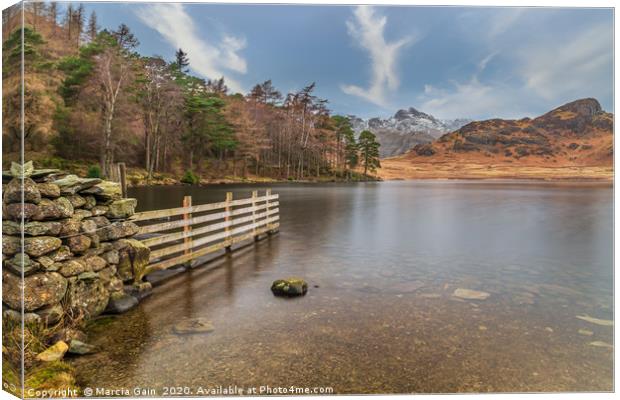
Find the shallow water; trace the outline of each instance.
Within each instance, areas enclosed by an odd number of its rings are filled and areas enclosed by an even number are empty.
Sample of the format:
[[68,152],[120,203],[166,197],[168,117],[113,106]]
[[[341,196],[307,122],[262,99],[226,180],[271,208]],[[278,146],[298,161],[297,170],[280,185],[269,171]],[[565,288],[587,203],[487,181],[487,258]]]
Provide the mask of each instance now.
[[[192,393],[218,387],[332,387],[335,393],[613,391],[613,349],[590,345],[591,341],[613,344],[613,328],[575,318],[580,314],[602,319],[613,319],[612,187],[593,184],[514,182],[405,181],[376,183],[312,185],[270,185],[280,195],[281,233],[208,265],[218,269],[196,268],[156,288],[153,295],[127,314],[101,320],[90,329],[90,341],[105,349],[97,354],[74,359],[82,387],[119,388],[152,388],[161,396],[169,386],[187,386]],[[183,195],[192,194],[194,204],[223,200],[225,191],[233,190],[236,198],[246,197],[259,186],[215,186],[206,188],[170,187],[133,189],[141,210],[180,206]],[[307,279],[311,287],[306,297],[294,299],[274,298],[269,289],[273,279],[296,275]],[[185,317],[201,317],[212,321],[216,331],[205,335],[177,336],[171,326]],[[487,300],[462,300],[451,295],[457,287],[489,292]],[[579,330],[592,331],[592,336],[580,335]]]

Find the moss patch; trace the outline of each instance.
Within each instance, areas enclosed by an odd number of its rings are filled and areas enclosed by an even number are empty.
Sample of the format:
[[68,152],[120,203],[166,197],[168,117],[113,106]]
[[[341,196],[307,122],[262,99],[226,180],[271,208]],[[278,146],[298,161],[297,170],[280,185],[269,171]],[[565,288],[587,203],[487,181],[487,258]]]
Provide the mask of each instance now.
[[77,387],[74,376],[75,372],[73,367],[62,361],[52,361],[54,362],[44,363],[37,367],[32,369],[26,376],[25,383],[26,392],[30,389],[40,390],[59,389],[77,389]]

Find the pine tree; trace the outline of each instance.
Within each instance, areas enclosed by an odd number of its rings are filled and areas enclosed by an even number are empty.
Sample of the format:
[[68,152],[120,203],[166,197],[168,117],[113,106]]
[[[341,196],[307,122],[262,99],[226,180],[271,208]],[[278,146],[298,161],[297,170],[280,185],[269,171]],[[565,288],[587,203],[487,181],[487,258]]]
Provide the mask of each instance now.
[[123,49],[127,51],[131,51],[140,44],[139,40],[135,36],[130,30],[130,28],[122,22],[116,30],[111,32],[112,36],[116,39],[117,44]]
[[80,3],[79,7],[78,8],[75,12],[74,20],[75,22],[75,27],[77,32],[76,39],[76,44],[77,48],[79,48],[81,43],[81,34],[82,36],[85,20],[85,12],[84,5]]
[[187,53],[182,50],[182,48],[179,48],[175,53],[175,59],[176,59],[175,63],[179,70],[180,71],[184,73],[188,72],[189,60]]
[[72,3],[69,3],[67,6],[63,23],[64,28],[67,30],[67,35],[68,41],[71,41],[72,35],[72,31],[74,19],[74,11]]
[[371,131],[365,130],[360,133],[358,145],[361,153],[361,157],[364,164],[364,174],[366,175],[368,171],[375,172],[377,167],[380,167],[379,154],[379,148],[380,144],[376,141],[376,137]]
[[252,89],[248,96],[248,98],[256,102],[263,102],[263,101],[265,97],[262,85],[258,84],[256,84]]
[[56,31],[58,14],[57,3],[55,2],[51,2],[48,11],[48,16],[52,24],[52,35],[55,35]]
[[95,40],[98,32],[99,28],[97,24],[97,19],[96,12],[94,11],[93,10],[89,18],[87,32],[88,38],[91,42]]
[[225,85],[225,81],[224,77],[222,77],[216,80],[208,80],[207,85],[207,90],[212,93],[224,95],[228,92],[228,88],[226,84]]
[[282,98],[281,93],[273,87],[271,80],[266,80],[261,86],[264,98],[264,103],[273,104],[279,102]]

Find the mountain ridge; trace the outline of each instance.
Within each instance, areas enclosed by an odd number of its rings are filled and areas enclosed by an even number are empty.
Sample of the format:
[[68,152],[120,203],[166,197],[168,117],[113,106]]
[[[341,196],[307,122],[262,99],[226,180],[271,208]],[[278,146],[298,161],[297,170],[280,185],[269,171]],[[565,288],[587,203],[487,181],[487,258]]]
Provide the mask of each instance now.
[[366,129],[372,131],[381,145],[380,150],[380,157],[384,158],[403,154],[417,145],[430,143],[444,134],[459,128],[472,120],[464,119],[458,119],[442,120],[418,110],[412,106],[408,108],[397,110],[394,115],[388,118],[375,117],[363,119],[354,115],[349,116],[353,129],[357,134]]
[[380,175],[387,179],[427,177],[455,178],[506,177],[513,178],[526,177],[554,177],[559,173],[562,177],[581,178],[585,169],[596,170],[597,180],[601,175],[606,179],[613,175],[613,114],[604,111],[595,98],[584,98],[567,103],[535,118],[509,119],[492,119],[471,122],[452,132],[446,133],[432,143],[418,144],[405,154],[382,160],[383,169]]

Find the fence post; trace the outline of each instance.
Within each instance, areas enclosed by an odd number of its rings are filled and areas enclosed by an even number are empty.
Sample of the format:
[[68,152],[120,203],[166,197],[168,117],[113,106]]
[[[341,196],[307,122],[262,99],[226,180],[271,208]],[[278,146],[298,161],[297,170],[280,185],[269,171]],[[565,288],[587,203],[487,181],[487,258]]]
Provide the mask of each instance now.
[[119,179],[121,186],[122,197],[127,199],[127,193],[126,172],[126,165],[123,161],[122,163],[118,163],[119,175]]
[[[226,235],[226,239],[224,240],[228,241],[228,246],[225,247],[225,249],[226,253],[230,253],[232,250],[231,248],[232,240],[230,232],[232,227],[228,224],[225,228]],[[233,197],[233,193],[231,192],[227,192],[226,194],[226,198],[225,202],[227,203],[225,207],[225,212],[229,213],[233,210],[229,203],[232,202]],[[226,223],[227,222],[232,223],[232,218],[229,214],[225,218]]]
[[[183,219],[186,223],[183,228],[184,236],[184,241],[185,247],[184,254],[187,255],[192,253],[192,243],[191,232],[192,228],[189,222],[192,217],[192,212],[184,212]],[[192,206],[192,196],[184,196],[183,201],[182,207],[187,208]]]
[[253,237],[255,242],[256,242],[260,239],[256,233],[256,209],[255,211],[256,205],[256,200],[258,196],[258,191],[254,190],[253,192],[252,190],[252,206],[253,208],[252,213],[253,233]]
[[[268,197],[271,196],[271,189],[266,189],[265,195],[266,197],[266,210],[267,220],[270,216],[269,211],[270,211],[270,207],[269,205],[270,201]],[[270,236],[272,235],[272,231],[270,228],[267,232],[267,235]],[[270,224],[267,224],[267,226],[268,228]]]

